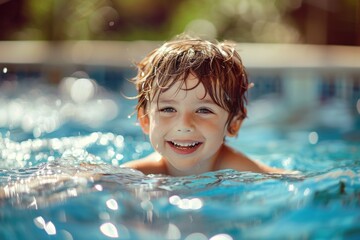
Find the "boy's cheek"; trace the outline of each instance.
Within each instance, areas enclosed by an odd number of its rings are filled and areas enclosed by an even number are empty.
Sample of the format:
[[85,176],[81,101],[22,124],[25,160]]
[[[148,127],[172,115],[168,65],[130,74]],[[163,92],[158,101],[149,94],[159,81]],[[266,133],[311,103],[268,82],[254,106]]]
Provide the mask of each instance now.
[[150,117],[151,123],[154,125],[158,126],[160,125],[162,127],[167,127],[165,126],[171,124],[171,118],[166,117],[162,116],[159,114],[151,114]]

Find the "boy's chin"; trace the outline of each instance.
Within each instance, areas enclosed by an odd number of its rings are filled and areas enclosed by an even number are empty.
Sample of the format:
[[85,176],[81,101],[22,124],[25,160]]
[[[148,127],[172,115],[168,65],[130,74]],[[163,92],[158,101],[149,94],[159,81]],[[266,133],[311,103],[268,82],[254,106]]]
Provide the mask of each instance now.
[[202,170],[198,167],[199,165],[197,161],[192,161],[188,163],[186,163],[182,162],[182,164],[176,163],[174,163],[170,161],[168,163],[170,168],[174,171],[181,173],[185,175],[189,175],[194,174],[198,172],[198,170]]

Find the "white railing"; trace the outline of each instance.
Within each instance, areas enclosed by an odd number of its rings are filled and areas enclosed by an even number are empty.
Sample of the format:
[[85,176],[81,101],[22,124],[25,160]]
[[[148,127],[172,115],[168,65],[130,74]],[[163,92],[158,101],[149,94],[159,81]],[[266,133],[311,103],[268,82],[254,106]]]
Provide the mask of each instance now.
[[[147,53],[162,43],[160,42],[136,41],[131,42],[97,41],[57,42],[27,41],[4,41],[0,43],[0,64],[61,64],[69,65],[73,64],[90,65],[95,65],[115,67],[128,67],[133,62],[141,59]],[[301,68],[330,71],[343,69],[348,70],[360,71],[360,47],[340,46],[307,45],[293,44],[259,44],[239,43],[238,49],[243,59],[244,63],[248,69],[297,69]]]

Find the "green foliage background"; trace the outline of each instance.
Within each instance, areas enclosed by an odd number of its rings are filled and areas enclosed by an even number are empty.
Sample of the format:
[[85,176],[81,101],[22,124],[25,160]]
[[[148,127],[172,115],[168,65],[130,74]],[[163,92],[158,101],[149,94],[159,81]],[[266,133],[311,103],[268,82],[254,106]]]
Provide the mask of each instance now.
[[[47,40],[51,41],[74,40],[162,40],[171,38],[175,35],[186,32],[210,38],[227,39],[241,42],[300,43],[331,43],[331,36],[346,35],[341,38],[348,38],[353,45],[360,42],[360,0],[330,0],[320,1],[298,0],[140,0],[49,0],[42,1],[34,0],[0,0],[0,40]],[[320,31],[310,32],[312,23]],[[311,35],[324,34],[320,39]],[[340,28],[345,28],[346,32],[339,34]],[[324,27],[327,31],[321,31]]]

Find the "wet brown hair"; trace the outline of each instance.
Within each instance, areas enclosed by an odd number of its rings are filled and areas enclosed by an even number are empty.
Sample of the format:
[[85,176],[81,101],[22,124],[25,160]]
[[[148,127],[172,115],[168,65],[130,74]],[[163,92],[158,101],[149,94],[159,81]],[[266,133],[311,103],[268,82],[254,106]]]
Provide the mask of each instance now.
[[[247,116],[245,104],[247,103],[246,93],[249,84],[246,72],[239,55],[235,49],[235,44],[224,42],[212,42],[183,35],[171,41],[167,42],[160,47],[152,51],[141,61],[137,65],[138,71],[137,76],[132,79],[138,91],[138,102],[136,109],[146,109],[148,102],[152,102],[154,98],[174,85],[177,81],[181,81],[179,89],[191,90],[186,87],[186,80],[191,73],[196,78],[200,81],[194,88],[201,83],[204,87],[206,92],[217,105],[229,112],[228,123],[235,117],[239,117],[243,119]],[[231,130],[228,125],[228,131],[231,132]]]

